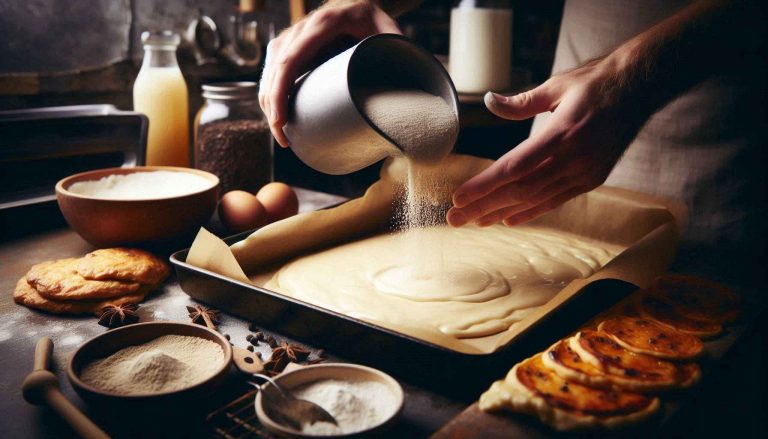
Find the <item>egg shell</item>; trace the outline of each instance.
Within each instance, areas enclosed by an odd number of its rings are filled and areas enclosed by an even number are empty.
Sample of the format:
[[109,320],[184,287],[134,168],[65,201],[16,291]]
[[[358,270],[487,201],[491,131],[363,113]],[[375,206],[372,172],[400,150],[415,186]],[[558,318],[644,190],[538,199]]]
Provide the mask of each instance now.
[[289,186],[283,183],[277,182],[273,182],[262,187],[258,192],[256,196],[265,208],[268,214],[270,223],[276,221],[298,214],[299,204],[298,197],[293,189]]
[[223,224],[231,231],[236,232],[240,232],[258,228],[268,223],[268,214],[265,208],[259,200],[253,195],[245,191],[235,190],[227,193],[221,198],[218,209],[219,217]]

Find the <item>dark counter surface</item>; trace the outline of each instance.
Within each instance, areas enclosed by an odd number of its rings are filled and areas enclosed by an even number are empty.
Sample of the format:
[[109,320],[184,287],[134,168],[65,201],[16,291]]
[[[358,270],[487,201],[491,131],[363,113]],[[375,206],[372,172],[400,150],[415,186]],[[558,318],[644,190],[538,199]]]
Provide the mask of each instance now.
[[[60,386],[67,398],[91,416],[112,435],[137,437],[152,436],[206,436],[204,414],[228,401],[240,388],[236,377],[231,377],[232,384],[211,400],[201,401],[200,413],[187,413],[181,418],[167,417],[167,425],[153,424],[145,425],[130,413],[108,412],[86,407],[70,386],[64,372],[68,356],[84,341],[105,331],[92,316],[62,317],[38,313],[14,304],[12,296],[15,283],[35,263],[52,259],[81,256],[94,249],[74,232],[61,224],[61,219],[51,218],[52,226],[31,230],[18,223],[18,235],[13,230],[18,219],[4,222],[4,241],[0,242],[0,395],[0,436],[9,438],[70,437],[75,434],[51,411],[29,405],[22,398],[20,384],[31,368],[35,343],[41,337],[50,337],[54,343],[53,368],[60,380]],[[695,395],[665,427],[663,434],[671,436],[701,435],[706,437],[728,431],[752,437],[764,436],[766,432],[766,321],[764,309],[764,265],[757,261],[753,267],[735,264],[729,255],[707,256],[696,250],[682,248],[672,271],[701,275],[733,285],[740,292],[749,296],[750,318],[742,327],[739,340],[711,370],[702,385],[693,391]],[[406,405],[402,420],[393,433],[400,437],[426,437],[457,415],[477,398],[457,397],[455,392],[428,390],[401,378],[406,394]],[[186,305],[193,303],[171,276],[140,308],[141,321],[166,320],[188,321]],[[219,330],[230,335],[233,343],[242,347],[247,346],[248,322],[222,314]],[[302,210],[315,209],[338,203],[343,198],[298,189]],[[501,377],[488,377],[489,383]]]

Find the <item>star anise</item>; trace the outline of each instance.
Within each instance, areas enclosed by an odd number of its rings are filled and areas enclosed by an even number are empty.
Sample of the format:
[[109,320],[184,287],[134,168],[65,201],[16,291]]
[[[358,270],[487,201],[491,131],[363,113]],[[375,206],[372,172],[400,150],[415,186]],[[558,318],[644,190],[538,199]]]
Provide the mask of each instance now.
[[193,323],[207,326],[211,329],[215,329],[215,323],[218,323],[217,315],[218,311],[204,307],[200,305],[195,305],[191,306],[186,307],[189,313],[189,317],[190,317]]
[[305,360],[310,355],[310,351],[298,345],[293,344],[283,341],[279,346],[273,349],[273,355],[282,351],[287,358],[292,362],[297,362]]
[[101,314],[97,324],[109,328],[114,328],[135,323],[138,322],[139,318],[137,312],[140,305],[128,303],[129,304],[111,305],[107,305],[100,310]]
[[284,351],[279,351],[273,350],[270,359],[264,363],[264,369],[268,375],[273,376],[281,373],[288,364],[289,360],[287,356]]

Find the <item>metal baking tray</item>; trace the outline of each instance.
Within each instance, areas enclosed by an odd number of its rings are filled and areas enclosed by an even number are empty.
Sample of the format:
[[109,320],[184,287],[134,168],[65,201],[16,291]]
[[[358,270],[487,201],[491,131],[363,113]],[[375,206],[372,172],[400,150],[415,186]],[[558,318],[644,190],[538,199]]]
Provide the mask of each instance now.
[[[621,280],[604,279],[590,283],[562,305],[548,314],[504,349],[487,355],[464,354],[431,343],[250,284],[235,280],[185,263],[189,248],[172,253],[170,260],[174,266],[181,288],[190,296],[215,308],[248,320],[270,330],[329,350],[350,360],[374,366],[417,379],[421,385],[433,384],[439,388],[451,382],[455,390],[463,390],[473,397],[488,385],[488,377],[503,376],[512,364],[548,346],[551,342],[574,330],[601,310],[613,305],[638,288]],[[230,245],[247,237],[251,231],[225,238],[225,242]],[[463,377],[460,385],[455,384],[457,377]]]
[[148,119],[142,114],[119,110],[112,105],[81,105],[0,111],[0,169],[0,210],[48,202],[55,200],[54,186],[57,181],[67,176],[84,171],[108,167],[129,167],[143,164],[147,137]]

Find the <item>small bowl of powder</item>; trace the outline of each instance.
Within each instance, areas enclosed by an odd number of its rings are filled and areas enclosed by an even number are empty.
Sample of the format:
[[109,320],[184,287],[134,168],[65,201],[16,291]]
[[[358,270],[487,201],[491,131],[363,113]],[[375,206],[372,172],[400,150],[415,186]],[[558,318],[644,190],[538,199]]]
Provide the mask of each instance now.
[[[302,367],[282,374],[275,378],[278,385],[291,391],[295,397],[313,402],[328,411],[337,420],[337,425],[321,422],[302,426],[301,432],[272,420],[264,409],[262,391],[257,395],[255,403],[257,417],[262,424],[279,435],[297,438],[330,437],[367,437],[380,435],[395,423],[402,410],[404,399],[403,389],[394,378],[378,370],[360,365],[340,364],[320,364]],[[270,384],[264,385],[264,392],[270,392]]]
[[213,174],[195,169],[175,167],[146,166],[131,168],[110,168],[81,173],[63,179],[56,184],[57,202],[68,224],[87,241],[98,247],[107,247],[136,244],[173,242],[183,237],[189,237],[211,218],[218,200],[219,179]]
[[210,395],[223,383],[230,368],[232,353],[230,344],[223,336],[200,325],[170,322],[152,322],[132,325],[108,331],[87,341],[72,356],[69,363],[67,373],[72,386],[85,401],[98,406],[128,406],[145,410],[155,408],[193,404]]

